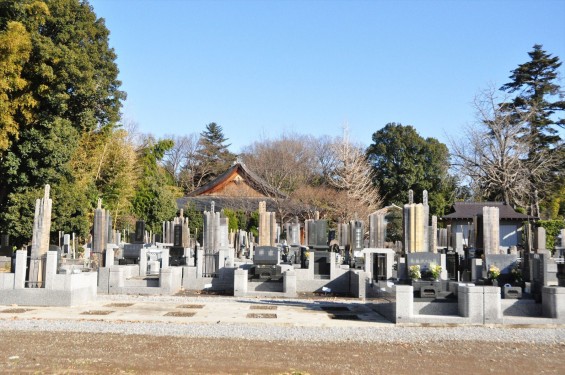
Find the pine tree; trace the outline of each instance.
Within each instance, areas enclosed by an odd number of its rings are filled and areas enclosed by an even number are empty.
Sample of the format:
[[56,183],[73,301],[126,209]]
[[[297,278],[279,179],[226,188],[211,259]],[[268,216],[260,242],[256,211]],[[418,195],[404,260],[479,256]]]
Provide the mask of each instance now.
[[230,152],[228,148],[231,144],[224,144],[228,139],[224,136],[222,127],[213,122],[205,126],[206,130],[201,133],[195,158],[197,163],[197,171],[195,175],[195,187],[202,186],[217,176],[225,171],[236,158],[236,155]]
[[559,133],[559,128],[565,128],[565,119],[561,116],[565,109],[565,101],[562,100],[565,94],[557,83],[560,68],[562,64],[557,56],[553,56],[536,44],[528,54],[531,60],[518,66],[512,73],[510,77],[511,81],[499,89],[511,94],[517,93],[516,97],[510,102],[501,104],[501,108],[511,117],[518,121],[522,118],[524,113],[528,114],[529,119],[525,124],[521,133],[521,138],[528,146],[528,160],[532,165],[541,154],[547,155],[545,159],[549,158],[562,161],[554,163],[554,167],[548,169],[545,175],[530,177],[532,215],[540,216],[537,190],[540,190],[541,205],[551,211],[550,206],[554,205],[553,200],[560,201],[564,199],[559,192],[564,176],[565,161],[558,155],[565,153],[563,141]]
[[542,45],[535,45],[529,55],[532,60],[522,64],[512,71],[511,81],[499,89],[503,91],[518,94],[511,103],[504,103],[503,107],[512,112],[530,113],[530,119],[523,133],[531,145],[530,154],[536,153],[541,149],[554,148],[560,140],[557,127],[565,127],[565,119],[557,117],[556,114],[565,110],[565,101],[551,99],[561,99],[564,93],[556,82],[558,77],[558,70],[561,65],[558,56],[554,57],[542,49]]

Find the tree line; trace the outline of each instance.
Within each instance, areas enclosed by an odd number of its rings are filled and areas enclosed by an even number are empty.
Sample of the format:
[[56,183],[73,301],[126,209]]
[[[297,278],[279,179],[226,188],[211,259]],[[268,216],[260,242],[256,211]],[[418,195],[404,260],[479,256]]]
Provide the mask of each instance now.
[[413,189],[417,198],[427,189],[432,213],[440,216],[448,213],[455,200],[488,200],[503,201],[527,213],[547,219],[563,218],[565,214],[564,153],[562,131],[565,126],[563,92],[557,82],[561,61],[536,44],[529,54],[530,59],[512,71],[507,84],[482,91],[475,99],[476,123],[467,127],[462,138],[450,140],[449,147],[433,138],[422,138],[413,126],[391,122],[375,132],[368,146],[351,142],[345,130],[342,137],[284,134],[274,139],[260,139],[244,147],[238,155],[233,153],[220,125],[212,122],[192,134],[167,136],[162,139],[137,132],[135,126],[121,118],[120,110],[127,93],[121,91],[115,52],[108,44],[109,31],[86,0],[23,0],[0,2],[0,182],[0,232],[10,234],[13,244],[23,244],[31,238],[34,203],[46,183],[52,186],[54,230],[77,233],[83,239],[88,237],[94,208],[99,197],[110,211],[117,229],[133,228],[135,219],[144,219],[149,228],[158,232],[162,221],[171,219],[177,212],[176,199],[206,184],[238,160],[293,201],[276,199],[279,218],[286,220],[299,214],[308,219],[316,209],[324,217],[335,222],[361,218],[383,206],[406,204],[408,190]]

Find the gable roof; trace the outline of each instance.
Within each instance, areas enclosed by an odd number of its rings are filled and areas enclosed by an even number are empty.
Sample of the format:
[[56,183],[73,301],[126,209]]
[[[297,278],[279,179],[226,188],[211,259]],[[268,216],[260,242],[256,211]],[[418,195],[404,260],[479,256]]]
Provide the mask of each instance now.
[[224,187],[235,179],[239,175],[245,182],[249,186],[256,192],[266,197],[287,198],[287,195],[272,187],[264,180],[246,167],[245,164],[238,162],[234,162],[230,168],[220,175],[208,183],[195,190],[188,195],[190,197],[195,197],[203,195],[212,195],[213,193],[220,192]]
[[443,216],[443,219],[473,219],[474,216],[482,216],[483,211],[483,207],[495,207],[499,208],[499,219],[504,220],[520,220],[524,221],[530,219],[535,219],[534,217],[516,212],[512,207],[501,202],[455,202],[453,207],[456,212]]

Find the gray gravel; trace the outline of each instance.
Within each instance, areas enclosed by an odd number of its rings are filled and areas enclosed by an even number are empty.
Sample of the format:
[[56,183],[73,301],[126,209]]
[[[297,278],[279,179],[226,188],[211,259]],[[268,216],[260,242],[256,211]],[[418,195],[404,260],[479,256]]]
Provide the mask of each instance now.
[[107,333],[131,335],[176,336],[247,339],[260,340],[324,341],[387,342],[427,342],[450,341],[483,341],[493,343],[499,342],[550,343],[565,344],[565,328],[523,328],[453,327],[447,328],[425,327],[366,327],[361,328],[339,327],[318,328],[302,327],[285,327],[270,325],[234,324],[198,324],[114,322],[103,321],[39,320],[17,320],[0,320],[0,332],[13,330],[34,331]]

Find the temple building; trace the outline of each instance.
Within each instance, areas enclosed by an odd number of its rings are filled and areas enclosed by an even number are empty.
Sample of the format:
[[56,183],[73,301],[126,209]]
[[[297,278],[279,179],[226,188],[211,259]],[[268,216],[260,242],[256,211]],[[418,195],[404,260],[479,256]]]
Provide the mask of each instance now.
[[211,202],[214,201],[216,211],[227,208],[249,212],[257,210],[260,201],[266,201],[268,211],[275,211],[275,201],[288,199],[287,195],[270,186],[266,181],[251,171],[243,163],[235,162],[230,168],[205,185],[202,186],[184,197],[177,199],[177,204],[178,208],[185,208],[189,202],[193,204],[198,211],[210,210]]

